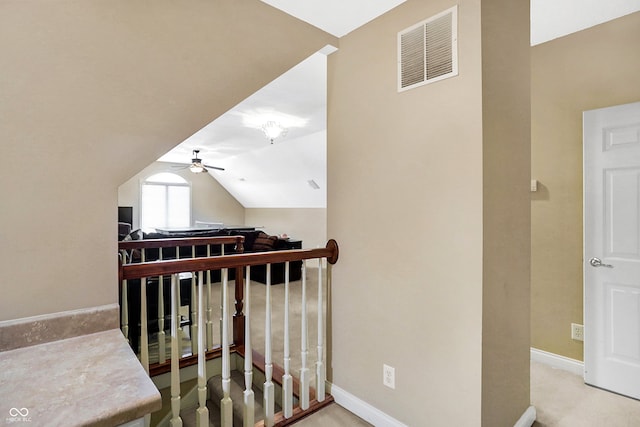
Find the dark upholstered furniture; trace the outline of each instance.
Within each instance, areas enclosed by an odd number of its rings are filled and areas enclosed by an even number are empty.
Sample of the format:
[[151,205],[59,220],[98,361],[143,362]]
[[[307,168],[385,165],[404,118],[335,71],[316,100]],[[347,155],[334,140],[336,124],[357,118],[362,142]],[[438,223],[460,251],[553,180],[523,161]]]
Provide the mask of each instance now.
[[[154,232],[150,233],[143,233],[139,230],[132,233],[134,241],[140,238],[146,239],[207,237],[224,236],[244,236],[244,253],[272,251],[294,249],[302,249],[302,244],[301,240],[282,239],[277,236],[271,236],[259,230],[244,227],[239,229],[227,228],[215,230],[194,230],[182,232],[174,232],[170,234]],[[284,283],[284,263],[277,263],[271,265],[271,284],[279,284]],[[266,284],[266,265],[251,267],[251,280]],[[291,281],[301,280],[301,261],[290,262],[289,271]],[[153,261],[159,259],[159,249],[147,249],[146,254],[146,261]],[[163,249],[163,259],[176,259],[176,250],[173,248]],[[180,247],[180,258],[192,258],[192,247]],[[208,256],[206,246],[198,246],[195,252],[196,257]],[[227,244],[224,249],[225,254],[237,253],[233,244]],[[211,256],[221,255],[221,249],[217,246],[211,246]],[[220,281],[220,272],[211,272],[215,282]],[[230,280],[235,279],[235,272],[229,271]],[[134,257],[134,262],[138,261]]]
[[124,239],[125,237],[131,233],[131,224],[123,222],[118,222],[118,239],[119,241]]

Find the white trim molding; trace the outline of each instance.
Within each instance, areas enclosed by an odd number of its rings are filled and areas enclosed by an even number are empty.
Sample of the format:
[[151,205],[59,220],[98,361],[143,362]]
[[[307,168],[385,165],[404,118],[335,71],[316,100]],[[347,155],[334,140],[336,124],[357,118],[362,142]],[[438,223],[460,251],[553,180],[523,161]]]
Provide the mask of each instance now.
[[539,349],[531,348],[531,360],[559,369],[567,371],[580,376],[580,377],[584,377],[584,363],[574,359],[548,352]]
[[535,421],[537,416],[536,410],[534,406],[529,406],[525,411],[521,417],[514,425],[514,427],[531,427]]
[[[327,381],[326,385],[329,392],[333,397],[335,402],[349,411],[366,421],[378,427],[407,427],[406,425],[388,415],[364,401],[333,384]],[[518,421],[514,425],[514,427],[531,427],[535,421],[537,414],[534,406],[529,406]]]
[[388,415],[364,401],[335,385],[328,382],[326,382],[327,387],[335,402],[349,411],[368,422],[378,427],[407,427],[406,425]]

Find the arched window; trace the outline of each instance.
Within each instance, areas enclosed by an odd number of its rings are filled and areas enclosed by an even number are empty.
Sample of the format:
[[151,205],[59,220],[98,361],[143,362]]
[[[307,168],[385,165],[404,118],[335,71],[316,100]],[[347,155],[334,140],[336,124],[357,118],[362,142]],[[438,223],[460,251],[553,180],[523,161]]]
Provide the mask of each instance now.
[[189,227],[191,223],[191,191],[190,184],[183,178],[178,175],[164,172],[156,174],[151,176],[144,181],[141,186],[141,228],[145,229],[152,228],[162,228]]

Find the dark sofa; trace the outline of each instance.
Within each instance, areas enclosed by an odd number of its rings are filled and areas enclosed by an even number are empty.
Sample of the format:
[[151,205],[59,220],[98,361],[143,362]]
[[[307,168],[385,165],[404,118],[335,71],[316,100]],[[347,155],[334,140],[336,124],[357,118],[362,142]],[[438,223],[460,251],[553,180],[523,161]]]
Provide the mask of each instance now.
[[[246,227],[241,229],[227,228],[215,230],[194,230],[182,232],[162,233],[157,232],[145,233],[137,231],[134,239],[141,238],[146,239],[179,238],[229,236],[244,236],[244,253],[248,253],[295,249],[302,249],[302,242],[298,240],[282,239],[277,236],[270,236],[262,231]],[[271,265],[271,284],[279,284],[284,283],[285,276],[284,263],[277,263]],[[260,265],[251,267],[251,280],[266,284],[266,265]],[[289,271],[291,281],[301,280],[301,261],[290,262]],[[153,261],[159,259],[159,249],[147,249],[146,254],[146,261]],[[163,253],[163,259],[176,259],[176,248],[164,248]],[[180,247],[179,251],[180,258],[192,258],[192,247],[187,247]],[[207,256],[206,246],[198,246],[195,250],[195,257],[203,257]],[[225,254],[238,253],[234,244],[226,244],[224,250]],[[221,255],[221,249],[217,246],[211,246],[211,256]],[[220,281],[220,272],[212,272],[212,279],[216,282]],[[229,271],[229,279],[233,280],[235,276],[235,271]]]

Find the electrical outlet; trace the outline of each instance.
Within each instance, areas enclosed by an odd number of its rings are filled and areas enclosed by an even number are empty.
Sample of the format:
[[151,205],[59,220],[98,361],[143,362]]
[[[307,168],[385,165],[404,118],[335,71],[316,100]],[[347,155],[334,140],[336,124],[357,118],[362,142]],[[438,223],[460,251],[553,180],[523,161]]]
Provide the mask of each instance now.
[[584,326],[580,324],[571,323],[571,338],[574,340],[580,341],[584,341]]
[[392,389],[395,389],[395,368],[392,367],[385,364],[383,364],[383,385],[384,385]]

